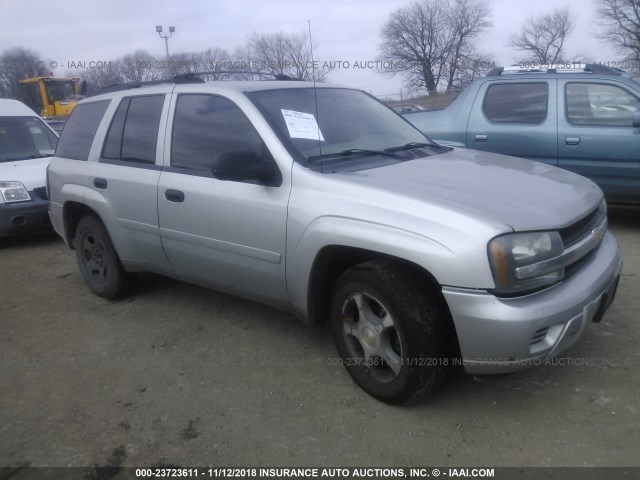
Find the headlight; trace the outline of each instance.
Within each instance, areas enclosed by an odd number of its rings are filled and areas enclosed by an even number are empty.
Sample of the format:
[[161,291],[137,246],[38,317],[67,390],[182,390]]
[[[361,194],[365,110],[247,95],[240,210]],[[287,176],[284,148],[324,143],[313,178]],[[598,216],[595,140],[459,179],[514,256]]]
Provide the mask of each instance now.
[[488,254],[496,286],[496,293],[509,294],[522,293],[542,288],[556,283],[564,278],[564,268],[537,276],[521,278],[516,274],[516,269],[520,267],[530,265],[562,255],[565,250],[559,232],[528,232],[503,235],[493,239],[488,246]]
[[6,203],[25,201],[32,200],[27,190],[22,183],[18,182],[0,182],[0,193],[4,199]]

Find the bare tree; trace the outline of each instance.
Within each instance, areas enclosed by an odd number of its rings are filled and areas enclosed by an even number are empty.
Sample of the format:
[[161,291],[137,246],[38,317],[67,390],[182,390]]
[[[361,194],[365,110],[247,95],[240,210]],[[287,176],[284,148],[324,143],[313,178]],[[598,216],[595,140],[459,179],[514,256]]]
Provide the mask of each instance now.
[[305,80],[315,80],[321,82],[325,80],[329,72],[328,68],[321,66],[319,62],[313,63],[310,44],[305,33],[295,34],[287,34],[282,32],[259,34],[254,32],[249,38],[246,45],[237,50],[237,57],[245,63],[261,71],[277,75],[284,75]]
[[526,57],[520,60],[547,65],[559,63],[565,60],[564,42],[574,29],[575,20],[569,8],[557,8],[553,12],[540,15],[536,17],[532,16],[528,19],[521,33],[511,36],[510,45],[526,53]]
[[18,83],[18,80],[39,76],[45,76],[49,74],[44,62],[37,52],[27,49],[18,47],[5,50],[0,56],[0,97],[20,99],[22,97]]
[[[144,82],[170,78],[175,75],[192,72],[197,72],[221,70],[228,70],[230,56],[226,50],[219,48],[210,48],[199,52],[184,52],[173,54],[168,61],[163,57],[157,58],[146,51],[140,50],[109,62],[102,68],[72,71],[67,74],[79,77],[86,81],[88,94],[98,93],[102,88],[121,83],[134,82]],[[219,80],[229,76],[224,74],[207,76],[206,80]]]
[[489,70],[495,67],[496,61],[489,55],[483,55],[474,53],[470,55],[463,55],[460,59],[454,76],[448,80],[446,91],[459,90],[464,88],[475,79],[486,73]]
[[161,74],[156,58],[151,54],[144,50],[136,50],[133,54],[129,54],[116,61],[116,70],[122,78],[124,82],[141,82],[152,81],[160,78]]
[[[231,65],[231,60],[229,52],[224,49],[216,47],[217,48],[210,48],[198,54],[198,68],[202,71],[224,71],[233,70],[233,65]],[[212,80],[217,80],[227,78],[226,74],[214,74],[209,78]]]
[[[198,72],[210,72],[230,70],[230,58],[229,54],[225,49],[219,48],[211,48],[198,52],[188,52],[178,53],[171,56],[169,64],[169,76],[180,74]],[[219,74],[214,73],[206,76],[206,80],[218,80],[227,78],[229,76],[223,73]]]
[[444,68],[444,62],[446,43],[443,33],[445,21],[445,14],[442,7],[435,1],[425,1],[400,8],[394,11],[382,30],[382,43],[380,47],[383,62],[391,66],[384,69],[391,74],[401,73],[405,74],[406,87],[411,91],[426,90],[433,93],[439,84]]
[[91,95],[99,93],[102,88],[121,83],[150,81],[159,78],[161,71],[158,67],[158,63],[154,56],[143,50],[139,50],[135,52],[105,63],[101,68],[95,68],[71,71],[66,75],[79,77],[87,83],[87,94]]
[[477,0],[424,0],[395,10],[383,27],[381,34],[382,40],[380,49],[385,71],[391,74],[404,74],[407,89],[414,92],[424,90],[434,94],[443,82],[446,89],[453,88],[462,60],[474,55],[471,40],[477,37],[490,25],[489,17],[491,9]]
[[640,0],[599,0],[600,5],[597,11],[604,29],[599,38],[608,42],[615,46],[619,51],[626,55],[626,59],[632,61],[635,72],[640,72]]
[[71,76],[78,77],[85,81],[86,81],[87,95],[93,95],[99,93],[100,89],[112,85],[125,82],[118,69],[117,61],[111,61],[109,65],[99,69],[93,69],[79,70],[67,72],[67,76]]
[[491,11],[487,3],[478,3],[473,0],[453,0],[447,13],[447,22],[450,34],[449,47],[450,51],[446,62],[448,71],[446,91],[450,91],[454,87],[460,88],[461,83],[465,85],[480,74],[483,63],[488,63],[488,56],[480,56],[473,51],[472,40],[491,25],[489,18]]

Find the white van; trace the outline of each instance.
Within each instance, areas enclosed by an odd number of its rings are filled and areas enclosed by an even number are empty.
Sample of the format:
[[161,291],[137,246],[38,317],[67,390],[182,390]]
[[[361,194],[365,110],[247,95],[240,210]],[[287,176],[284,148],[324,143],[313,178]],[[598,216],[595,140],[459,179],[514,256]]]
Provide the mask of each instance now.
[[48,200],[46,188],[46,170],[51,157],[55,152],[58,140],[58,136],[35,112],[19,101],[8,99],[0,99],[0,238],[49,230],[51,226],[48,214]]

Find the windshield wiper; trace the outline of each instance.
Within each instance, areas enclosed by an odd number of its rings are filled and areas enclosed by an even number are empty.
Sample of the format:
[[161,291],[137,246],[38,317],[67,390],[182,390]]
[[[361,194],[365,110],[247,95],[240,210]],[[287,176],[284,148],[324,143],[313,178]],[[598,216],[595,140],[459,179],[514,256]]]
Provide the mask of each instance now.
[[401,146],[386,148],[385,151],[388,152],[393,152],[405,150],[409,150],[418,148],[427,147],[437,148],[438,145],[431,143],[410,142]]
[[349,157],[353,155],[380,155],[389,157],[398,158],[392,151],[384,150],[372,150],[368,149],[352,148],[354,149],[349,149],[338,152],[329,153],[320,155],[316,155],[308,157],[308,161],[333,157]]

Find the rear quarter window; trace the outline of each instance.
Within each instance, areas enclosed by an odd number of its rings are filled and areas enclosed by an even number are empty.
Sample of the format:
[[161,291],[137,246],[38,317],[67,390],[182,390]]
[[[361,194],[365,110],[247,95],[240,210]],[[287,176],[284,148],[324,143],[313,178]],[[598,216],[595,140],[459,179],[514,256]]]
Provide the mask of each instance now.
[[94,102],[77,105],[66,124],[57,146],[56,156],[64,158],[79,160],[88,160],[89,153],[96,133],[99,125],[111,100],[105,100],[103,101]]

